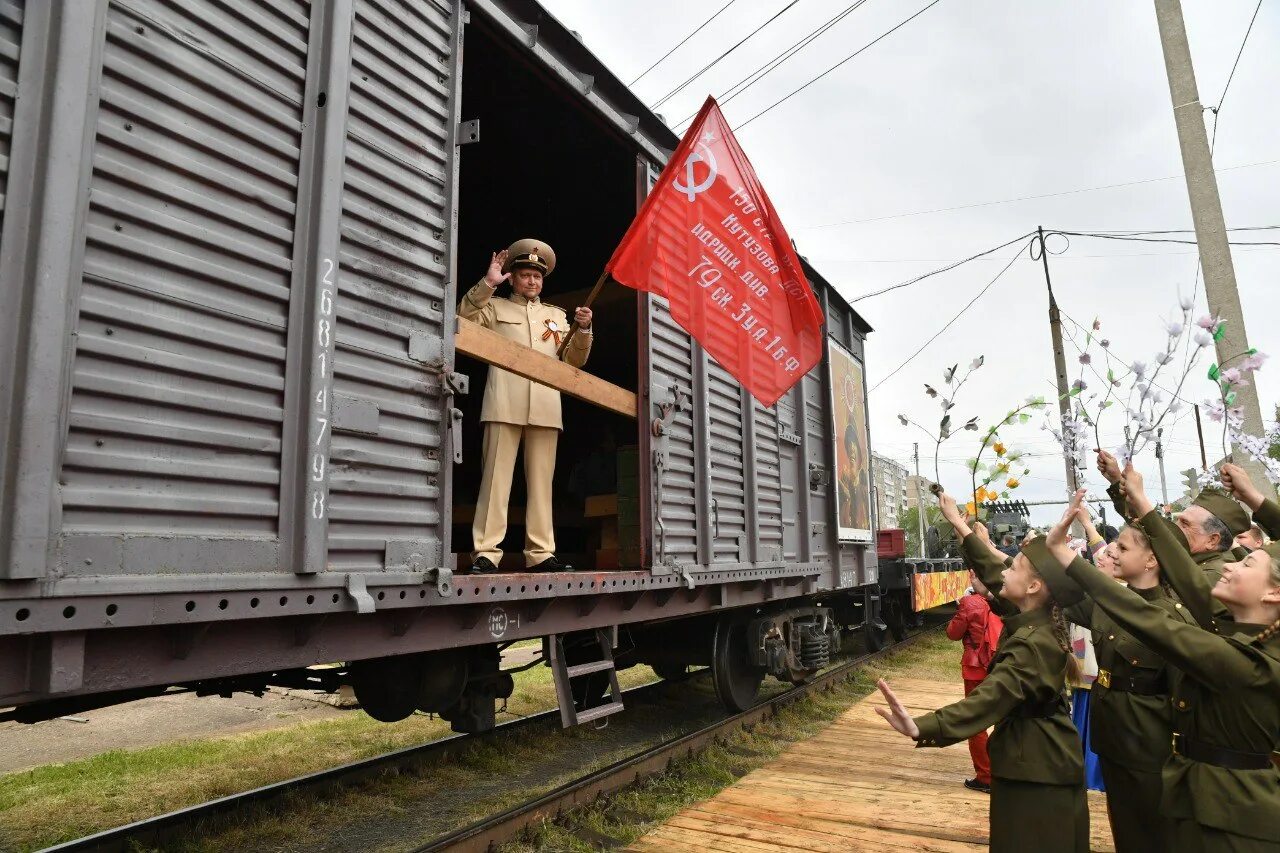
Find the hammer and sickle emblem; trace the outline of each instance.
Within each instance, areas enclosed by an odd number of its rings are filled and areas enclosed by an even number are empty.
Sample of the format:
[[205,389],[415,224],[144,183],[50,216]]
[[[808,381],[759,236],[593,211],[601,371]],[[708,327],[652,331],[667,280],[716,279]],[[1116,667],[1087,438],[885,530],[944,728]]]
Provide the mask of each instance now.
[[[718,167],[713,153],[708,145],[699,142],[696,150],[690,152],[685,161],[684,166],[685,180],[683,185],[678,178],[673,181],[673,186],[687,197],[690,202],[694,201],[697,195],[707,190],[713,185],[718,173]],[[701,162],[706,163],[709,171],[705,179],[698,183],[695,174],[695,165]]]

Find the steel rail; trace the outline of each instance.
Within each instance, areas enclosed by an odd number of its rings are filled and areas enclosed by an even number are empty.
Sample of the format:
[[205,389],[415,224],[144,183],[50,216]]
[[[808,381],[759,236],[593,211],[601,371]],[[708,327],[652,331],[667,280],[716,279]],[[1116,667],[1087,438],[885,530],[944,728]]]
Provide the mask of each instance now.
[[602,795],[611,794],[666,771],[678,759],[697,755],[727,734],[763,721],[782,709],[822,689],[833,689],[837,683],[847,680],[866,663],[908,647],[942,626],[932,625],[901,641],[842,663],[809,681],[770,698],[747,710],[711,724],[697,731],[677,737],[565,784],[504,812],[430,841],[413,849],[414,853],[487,853],[516,838],[521,831],[534,824],[554,819],[566,810],[589,803]]
[[[133,850],[137,844],[156,844],[193,825],[297,792],[314,794],[345,787],[392,772],[410,771],[466,749],[480,740],[504,733],[513,733],[542,726],[559,727],[560,717],[558,707],[502,723],[485,732],[458,734],[285,780],[134,822],[42,849],[40,853],[120,853]],[[657,680],[624,691],[623,697],[633,702],[640,701],[670,681]]]

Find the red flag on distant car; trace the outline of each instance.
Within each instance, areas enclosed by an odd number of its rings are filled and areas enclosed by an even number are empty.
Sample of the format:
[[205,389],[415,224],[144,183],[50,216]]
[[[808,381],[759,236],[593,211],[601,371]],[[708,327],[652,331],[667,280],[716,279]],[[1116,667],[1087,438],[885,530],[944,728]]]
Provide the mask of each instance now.
[[803,272],[801,263],[762,185],[714,100],[708,97],[605,269],[621,284],[667,298],[673,318],[763,405],[771,406],[821,360],[823,314]]

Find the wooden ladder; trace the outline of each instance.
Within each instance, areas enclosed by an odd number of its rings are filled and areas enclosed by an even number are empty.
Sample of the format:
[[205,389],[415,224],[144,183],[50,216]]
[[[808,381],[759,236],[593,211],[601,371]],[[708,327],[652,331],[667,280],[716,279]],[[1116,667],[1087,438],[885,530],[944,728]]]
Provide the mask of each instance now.
[[[564,634],[553,634],[548,636],[545,656],[550,663],[553,673],[563,728],[567,728],[602,718],[624,710],[612,651],[617,628],[601,628],[593,632],[600,651],[600,659],[573,665],[568,664],[565,653]],[[572,684],[574,678],[585,678],[607,671],[609,680],[609,694],[606,702],[598,706],[579,710],[575,703]]]

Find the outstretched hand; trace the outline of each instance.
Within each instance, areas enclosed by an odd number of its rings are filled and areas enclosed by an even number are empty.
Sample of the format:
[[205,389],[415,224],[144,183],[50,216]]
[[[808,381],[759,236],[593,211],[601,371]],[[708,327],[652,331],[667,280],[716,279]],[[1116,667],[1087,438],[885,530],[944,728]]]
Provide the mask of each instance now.
[[1051,552],[1064,567],[1076,557],[1075,553],[1068,544],[1068,534],[1070,526],[1078,517],[1083,506],[1084,497],[1086,493],[1086,489],[1080,489],[1075,492],[1069,505],[1059,521],[1048,531],[1044,541]]
[[889,686],[883,679],[878,679],[877,685],[888,704],[888,708],[875,707],[875,711],[891,725],[895,731],[913,739],[919,738],[920,732],[918,726]]
[[1257,511],[1261,506],[1265,498],[1263,494],[1253,483],[1245,471],[1239,465],[1232,463],[1226,463],[1220,468],[1219,475],[1223,486],[1238,500],[1244,504],[1252,511]]
[[961,513],[954,497],[945,492],[938,493],[939,507],[944,518],[955,530],[957,537],[962,540],[973,532],[963,514]]

